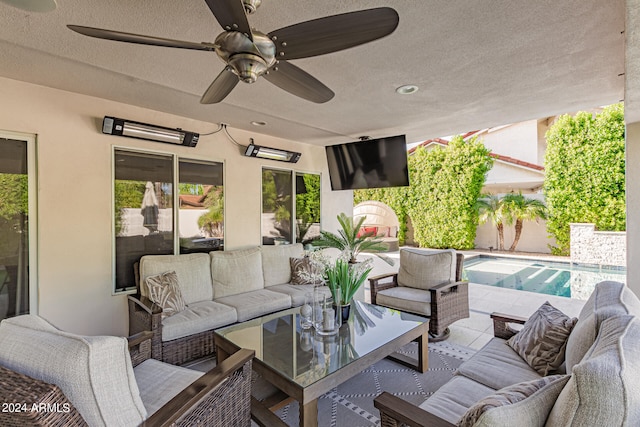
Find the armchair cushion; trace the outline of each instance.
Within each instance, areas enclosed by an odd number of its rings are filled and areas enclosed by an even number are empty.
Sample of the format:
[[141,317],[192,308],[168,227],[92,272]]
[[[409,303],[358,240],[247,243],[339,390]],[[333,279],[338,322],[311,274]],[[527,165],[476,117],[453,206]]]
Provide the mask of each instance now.
[[252,291],[259,290],[264,288],[264,278],[262,266],[262,256],[260,248],[256,247],[251,249],[228,251],[215,251],[210,253],[211,261],[211,275],[213,280],[214,296],[216,300],[220,298]]
[[149,414],[153,414],[176,395],[186,388],[203,375],[202,372],[167,364],[153,359],[149,359],[134,368],[134,372],[142,400],[146,409]]
[[497,391],[474,404],[464,415],[458,423],[458,427],[478,427],[504,425],[512,425],[520,427],[535,427],[544,425],[549,414],[559,394],[569,379],[568,375],[552,375],[534,380],[515,384]]
[[267,245],[261,247],[262,255],[262,266],[264,278],[264,287],[290,283],[292,278],[292,270],[288,260],[292,257],[302,257],[304,252],[301,242],[296,244],[271,246]]
[[[185,304],[190,304],[194,302],[213,299],[213,289],[211,276],[209,254],[195,253],[193,254],[171,255],[148,255],[141,258],[139,266],[141,285],[147,277],[164,273],[168,271],[175,271],[177,276],[180,289]],[[149,297],[145,286],[140,286],[140,291],[142,296]]]
[[138,390],[128,350],[128,344],[125,338],[104,336],[86,337],[63,332],[58,330],[43,319],[30,315],[25,315],[3,320],[0,324],[0,364],[10,369],[24,374],[36,379],[57,385],[78,410],[86,422],[92,426],[137,425],[143,421],[147,414]]
[[144,286],[146,286],[149,299],[163,308],[162,315],[163,318],[167,317],[184,310],[186,306],[179,287],[177,275],[175,271],[171,271],[153,276],[148,276],[144,281]]
[[545,376],[556,372],[565,359],[565,350],[568,337],[578,319],[570,318],[547,302],[545,302],[525,323],[521,331],[508,340],[507,344],[511,347],[535,370],[541,375]]
[[455,281],[456,271],[456,252],[453,250],[437,250],[411,249],[403,248],[400,252],[400,259],[398,275],[398,284],[401,286],[426,290],[434,286]]
[[377,292],[376,304],[396,309],[426,316],[431,316],[431,296],[430,292],[426,290],[409,287],[398,286]]

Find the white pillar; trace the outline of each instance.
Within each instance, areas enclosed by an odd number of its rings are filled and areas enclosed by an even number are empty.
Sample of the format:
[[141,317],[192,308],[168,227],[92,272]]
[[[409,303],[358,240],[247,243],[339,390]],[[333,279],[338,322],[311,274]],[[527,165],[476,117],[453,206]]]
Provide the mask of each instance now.
[[625,109],[626,131],[626,195],[627,217],[627,285],[636,295],[640,296],[640,142],[640,0],[626,0],[625,45]]

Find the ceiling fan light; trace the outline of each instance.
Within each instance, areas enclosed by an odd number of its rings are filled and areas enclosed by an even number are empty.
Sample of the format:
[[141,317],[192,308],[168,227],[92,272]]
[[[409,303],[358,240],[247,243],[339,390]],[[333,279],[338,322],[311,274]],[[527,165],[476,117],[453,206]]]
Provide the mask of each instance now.
[[57,5],[55,0],[1,0],[2,2],[10,5],[20,9],[32,12],[50,12],[56,9]]
[[232,68],[235,74],[245,83],[254,83],[258,77],[266,72],[268,67],[265,61],[260,57],[256,55],[242,53],[244,54],[237,54],[230,57],[229,64]]

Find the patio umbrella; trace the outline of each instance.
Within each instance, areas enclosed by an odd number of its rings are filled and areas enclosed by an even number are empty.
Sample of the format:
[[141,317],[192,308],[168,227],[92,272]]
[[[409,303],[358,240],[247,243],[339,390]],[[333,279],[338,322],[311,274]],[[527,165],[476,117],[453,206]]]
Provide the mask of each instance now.
[[153,184],[151,182],[147,182],[146,187],[141,206],[141,213],[143,216],[143,226],[149,229],[149,233],[157,232],[158,228],[158,203]]

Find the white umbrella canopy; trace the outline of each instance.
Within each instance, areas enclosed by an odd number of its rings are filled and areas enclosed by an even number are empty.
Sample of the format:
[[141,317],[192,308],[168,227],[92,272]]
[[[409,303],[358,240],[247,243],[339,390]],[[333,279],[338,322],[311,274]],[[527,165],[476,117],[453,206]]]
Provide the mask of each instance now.
[[150,233],[157,232],[158,230],[158,212],[159,214],[158,201],[155,192],[154,186],[152,182],[147,182],[141,206],[141,213],[143,217],[143,226],[149,229]]

